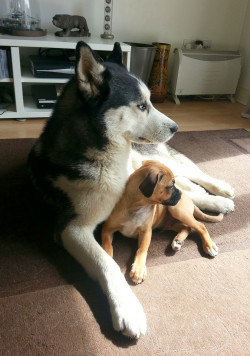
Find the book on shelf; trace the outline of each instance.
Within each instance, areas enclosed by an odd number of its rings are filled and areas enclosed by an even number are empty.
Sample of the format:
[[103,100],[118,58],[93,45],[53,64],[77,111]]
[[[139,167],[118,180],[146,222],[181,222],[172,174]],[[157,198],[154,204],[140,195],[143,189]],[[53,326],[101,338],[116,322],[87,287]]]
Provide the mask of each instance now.
[[0,79],[8,78],[12,77],[12,71],[11,60],[11,56],[10,49],[8,48],[0,47]]

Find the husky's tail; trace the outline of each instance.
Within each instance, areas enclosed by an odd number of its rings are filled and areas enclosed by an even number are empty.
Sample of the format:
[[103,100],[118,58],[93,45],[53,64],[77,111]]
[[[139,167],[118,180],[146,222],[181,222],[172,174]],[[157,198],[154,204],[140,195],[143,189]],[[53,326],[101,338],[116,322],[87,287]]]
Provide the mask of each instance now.
[[196,206],[194,206],[194,217],[206,222],[220,222],[224,218],[224,214],[222,213],[216,216],[208,215],[204,213]]

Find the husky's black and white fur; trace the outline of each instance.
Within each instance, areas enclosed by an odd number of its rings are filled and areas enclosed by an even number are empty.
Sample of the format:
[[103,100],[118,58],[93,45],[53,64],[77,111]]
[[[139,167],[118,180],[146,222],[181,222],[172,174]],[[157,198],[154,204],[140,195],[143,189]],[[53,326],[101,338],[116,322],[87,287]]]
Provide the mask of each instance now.
[[[208,190],[221,196],[192,193],[196,204],[200,207],[223,212],[234,209],[232,201],[226,198],[233,195],[232,189],[225,183],[211,178],[202,173],[194,164],[182,155],[163,144],[170,139],[178,128],[177,124],[155,109],[150,102],[150,93],[147,87],[137,78],[129,73],[122,65],[122,54],[120,45],[116,43],[108,61],[101,63],[87,44],[79,42],[76,49],[76,75],[69,81],[58,101],[52,116],[48,121],[43,132],[30,152],[28,166],[33,183],[46,199],[56,207],[58,214],[55,232],[56,238],[60,240],[66,250],[83,266],[90,276],[99,282],[108,299],[114,328],[130,337],[137,338],[146,333],[146,319],[142,306],[128,285],[117,264],[108,255],[95,240],[93,233],[97,225],[107,219],[113,208],[121,196],[128,177],[132,170],[132,162],[136,165],[140,164],[143,154],[148,158],[148,151],[134,153],[132,158],[131,142],[137,143],[147,143],[152,153],[151,157],[159,159],[158,155],[161,150],[167,165],[179,176],[178,184],[183,188],[187,185],[194,185],[187,178],[202,185]],[[151,145],[161,143],[159,147]]]

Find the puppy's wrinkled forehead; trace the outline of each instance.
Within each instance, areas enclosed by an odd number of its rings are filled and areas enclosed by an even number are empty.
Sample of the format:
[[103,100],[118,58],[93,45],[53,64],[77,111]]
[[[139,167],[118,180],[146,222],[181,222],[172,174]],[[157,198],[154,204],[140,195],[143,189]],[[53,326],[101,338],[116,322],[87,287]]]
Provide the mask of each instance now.
[[164,170],[164,172],[160,172],[159,175],[159,183],[162,185],[167,186],[171,186],[174,182],[174,177],[173,173],[169,170]]

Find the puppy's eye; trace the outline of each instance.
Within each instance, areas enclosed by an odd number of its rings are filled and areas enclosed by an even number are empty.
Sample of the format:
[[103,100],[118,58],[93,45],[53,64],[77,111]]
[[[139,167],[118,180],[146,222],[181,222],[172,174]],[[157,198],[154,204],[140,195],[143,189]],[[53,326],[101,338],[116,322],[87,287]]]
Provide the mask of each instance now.
[[169,186],[165,187],[169,190],[172,190],[174,187],[174,185]]
[[147,107],[148,106],[144,103],[137,105],[138,109],[142,111],[145,111]]

